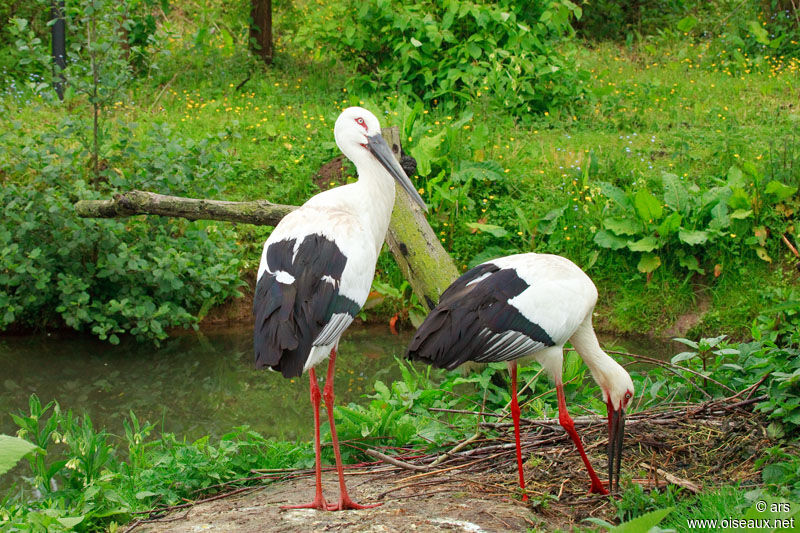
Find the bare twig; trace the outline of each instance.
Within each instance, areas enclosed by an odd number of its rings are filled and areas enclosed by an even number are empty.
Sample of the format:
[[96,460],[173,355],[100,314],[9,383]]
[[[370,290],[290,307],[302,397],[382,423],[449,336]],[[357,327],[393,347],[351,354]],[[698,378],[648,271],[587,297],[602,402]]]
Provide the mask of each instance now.
[[427,471],[430,467],[414,465],[379,452],[373,449],[368,449],[364,452],[370,456],[398,467],[414,471]]

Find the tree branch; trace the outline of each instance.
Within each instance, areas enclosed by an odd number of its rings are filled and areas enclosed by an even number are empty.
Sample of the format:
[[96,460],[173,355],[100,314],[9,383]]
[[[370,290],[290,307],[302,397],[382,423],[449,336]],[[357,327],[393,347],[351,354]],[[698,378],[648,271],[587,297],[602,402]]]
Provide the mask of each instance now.
[[75,204],[76,213],[82,217],[107,218],[123,217],[144,214],[186,218],[190,220],[206,219],[245,223],[257,225],[275,225],[287,214],[298,206],[274,204],[265,200],[239,202],[189,198],[164,195],[151,192],[134,190],[124,193],[116,194],[111,200],[82,200]]

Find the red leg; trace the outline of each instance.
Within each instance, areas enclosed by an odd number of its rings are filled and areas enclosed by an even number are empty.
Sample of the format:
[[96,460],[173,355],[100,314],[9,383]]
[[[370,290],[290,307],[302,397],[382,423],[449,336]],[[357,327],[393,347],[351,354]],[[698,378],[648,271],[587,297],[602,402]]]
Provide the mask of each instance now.
[[315,472],[316,488],[314,500],[308,504],[285,506],[281,506],[282,509],[294,509],[309,508],[323,510],[327,510],[329,505],[324,498],[322,493],[321,474],[321,455],[319,410],[321,395],[313,367],[312,367],[309,372],[310,395],[311,401],[314,411],[315,435],[315,455],[316,459],[315,466]]
[[589,474],[591,482],[590,493],[605,494],[609,493],[603,486],[598,477],[593,469],[585,452],[579,437],[574,427],[574,423],[567,410],[563,387],[560,378],[556,384],[559,412],[559,421],[561,426],[568,432],[580,454]]
[[514,423],[516,447],[516,454],[519,478],[519,484],[523,492],[522,501],[528,501],[528,496],[525,490],[525,482],[523,470],[523,465],[521,452],[520,431],[520,410],[517,395],[517,363],[514,361],[509,363],[509,368],[511,376],[511,382],[512,396],[510,408]]
[[340,487],[340,496],[338,504],[328,506],[328,510],[363,509],[377,507],[380,503],[376,504],[364,505],[358,504],[352,501],[349,496],[346,488],[337,434],[336,432],[333,414],[334,400],[334,369],[336,354],[335,348],[331,350],[326,383],[323,391],[323,395],[326,405],[334,450]]

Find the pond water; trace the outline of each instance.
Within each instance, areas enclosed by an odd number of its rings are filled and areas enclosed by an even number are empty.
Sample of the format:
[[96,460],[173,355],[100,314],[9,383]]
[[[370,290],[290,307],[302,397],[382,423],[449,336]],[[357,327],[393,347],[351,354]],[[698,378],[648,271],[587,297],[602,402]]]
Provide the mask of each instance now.
[[[0,433],[14,434],[17,429],[8,412],[26,411],[29,394],[36,393],[44,403],[56,399],[64,410],[71,409],[77,414],[89,413],[96,428],[104,427],[114,434],[122,434],[122,420],[132,410],[139,419],[156,423],[159,432],[170,432],[192,439],[208,434],[218,437],[238,425],[248,425],[263,435],[289,440],[311,440],[313,431],[306,375],[291,381],[276,372],[254,370],[252,351],[252,329],[244,324],[241,328],[187,333],[168,340],[159,348],[130,341],[116,347],[88,337],[57,334],[20,337],[0,337],[0,425]],[[349,328],[341,342],[336,371],[336,404],[367,403],[362,396],[377,378],[389,383],[401,374],[393,359],[402,355],[412,333],[408,331],[393,336],[386,326],[354,327]],[[605,337],[600,340],[606,346],[623,347],[631,352],[657,356],[670,347],[650,340]],[[317,377],[324,378],[325,365],[318,367]]]

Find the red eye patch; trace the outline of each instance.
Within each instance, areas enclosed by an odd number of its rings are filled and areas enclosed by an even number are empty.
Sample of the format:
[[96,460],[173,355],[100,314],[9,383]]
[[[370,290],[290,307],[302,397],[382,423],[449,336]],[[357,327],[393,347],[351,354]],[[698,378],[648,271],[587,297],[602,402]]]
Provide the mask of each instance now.
[[367,126],[363,118],[359,117],[355,119],[356,123],[363,127],[366,131],[367,127]]

